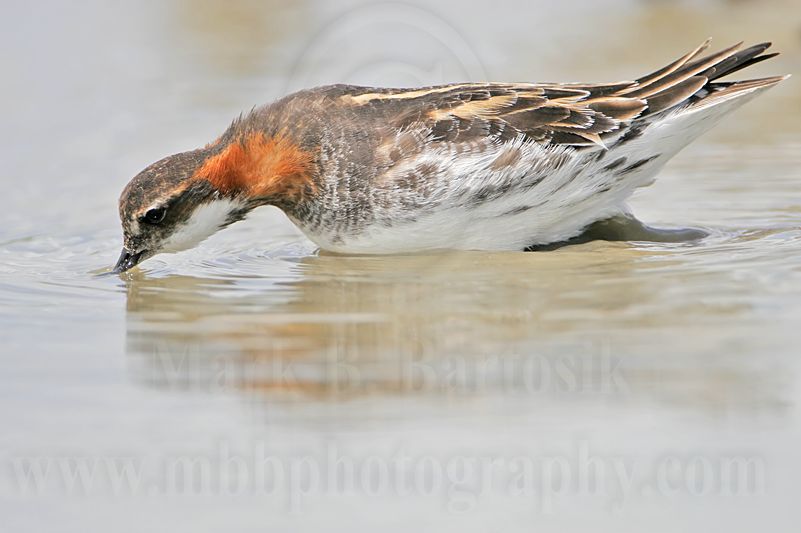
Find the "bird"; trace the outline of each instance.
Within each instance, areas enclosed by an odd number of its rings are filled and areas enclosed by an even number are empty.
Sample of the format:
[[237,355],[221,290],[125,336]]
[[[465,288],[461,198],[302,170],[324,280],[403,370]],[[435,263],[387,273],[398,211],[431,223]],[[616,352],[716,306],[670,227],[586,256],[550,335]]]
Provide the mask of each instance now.
[[609,83],[531,83],[469,82],[410,88],[383,88],[338,84],[302,90],[240,115],[217,139],[203,147],[165,157],[141,171],[125,186],[118,203],[125,245],[112,272],[123,273],[156,254],[187,250],[262,205],[277,206],[319,249],[340,254],[392,254],[434,252],[445,250],[519,251],[575,238],[591,224],[630,212],[626,202],[635,189],[651,184],[667,160],[729,113],[789,76],[723,82],[722,78],[779,54],[767,52],[771,42],[743,48],[743,42],[707,56],[709,40],[664,67],[635,80]]

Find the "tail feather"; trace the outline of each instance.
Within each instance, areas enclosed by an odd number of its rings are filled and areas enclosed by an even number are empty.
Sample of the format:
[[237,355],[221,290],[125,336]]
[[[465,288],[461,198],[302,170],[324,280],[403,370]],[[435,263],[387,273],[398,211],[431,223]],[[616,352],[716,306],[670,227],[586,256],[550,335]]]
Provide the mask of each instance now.
[[731,74],[762,61],[780,55],[776,53],[761,55],[773,44],[769,42],[764,42],[750,47],[744,50],[738,52],[717,64],[701,74],[707,77],[712,81]]
[[689,61],[693,59],[708,49],[711,43],[711,39],[708,39],[692,51],[686,54],[672,63],[646,76],[640,78],[636,80],[636,85],[631,89],[635,90],[639,87],[644,87],[676,71]]
[[684,66],[677,74],[679,75],[691,73],[694,75],[704,75],[709,77],[715,73],[716,69],[730,62],[736,62],[738,53],[740,53],[740,49],[744,43],[742,41],[736,44],[718,52],[692,62]]
[[690,104],[689,109],[698,109],[718,104],[731,99],[741,97],[767,89],[790,77],[789,75],[733,82],[721,82],[713,83],[706,85],[706,94],[699,94]]
[[690,103],[665,114],[652,114],[635,120],[632,127],[641,133],[627,142],[625,133],[612,147],[618,150],[615,155],[631,159],[635,156],[646,162],[638,171],[627,174],[626,180],[633,187],[640,187],[649,185],[663,165],[682,149],[704,133],[712,128],[730,113],[774,85],[787,78],[787,76],[776,77],[727,83],[708,84],[695,96],[690,99]]
[[713,104],[735,96],[739,93],[750,92],[758,88],[771,86],[786,78],[777,77],[737,82],[720,82],[716,80],[778,55],[777,53],[764,54],[772,46],[770,42],[761,43],[741,50],[742,42],[710,55],[699,57],[708,47],[711,41],[707,40],[694,50],[665,67],[637,80],[636,84],[621,91],[620,96],[643,99],[647,102],[647,109],[643,111],[641,118],[645,118],[682,104],[699,107]]
[[742,62],[733,67],[722,74],[716,75],[714,79],[729,75],[736,72],[761,62],[775,57],[781,54],[777,52],[774,53],[766,54],[758,56]]
[[634,86],[628,96],[640,94],[640,101],[645,101],[647,108],[630,122],[629,127],[603,138],[619,157],[630,159],[637,157],[644,163],[633,172],[627,173],[626,182],[632,187],[647,186],[661,167],[685,146],[720,122],[725,116],[789,76],[781,76],[739,81],[719,81],[722,77],[774,56],[776,54],[763,54],[770,44],[764,43],[739,51],[739,45],[700,59],[695,51],[682,58],[683,63],[677,66],[675,62],[656,76],[651,75],[644,87]]
[[693,76],[699,75],[708,69],[718,64],[736,53],[741,44],[738,44],[717,53],[689,63],[685,62],[679,68],[648,83],[635,88],[627,93],[627,96],[636,97],[646,97],[657,94],[661,91],[669,89],[675,85],[680,83]]
[[652,96],[647,99],[648,109],[649,113],[654,114],[666,109],[670,108],[686,100],[695,94],[708,83],[708,78],[703,76],[693,76],[677,84],[673,85],[669,88],[661,91]]

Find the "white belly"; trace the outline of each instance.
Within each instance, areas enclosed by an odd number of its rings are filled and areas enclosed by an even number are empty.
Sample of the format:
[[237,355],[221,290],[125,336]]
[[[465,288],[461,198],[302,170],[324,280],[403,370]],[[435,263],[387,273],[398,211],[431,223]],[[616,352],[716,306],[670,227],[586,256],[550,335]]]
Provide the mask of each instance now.
[[599,152],[581,154],[581,159],[565,165],[528,190],[511,190],[502,196],[474,205],[464,204],[462,190],[451,191],[451,201],[442,202],[438,207],[411,220],[389,225],[377,223],[368,226],[356,234],[334,235],[323,232],[306,232],[307,236],[323,249],[344,254],[389,254],[444,249],[479,250],[521,250],[532,245],[564,241],[579,234],[591,223],[626,211],[625,202],[636,188],[648,183],[664,162],[660,156],[620,179],[617,172],[627,167],[624,163],[612,171],[603,169],[620,156],[608,149],[601,160],[594,161]]

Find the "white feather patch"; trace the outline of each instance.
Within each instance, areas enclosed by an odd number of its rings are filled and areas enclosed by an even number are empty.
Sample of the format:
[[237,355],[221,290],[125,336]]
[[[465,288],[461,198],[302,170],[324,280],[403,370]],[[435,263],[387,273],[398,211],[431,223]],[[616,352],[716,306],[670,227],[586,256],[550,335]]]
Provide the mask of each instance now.
[[163,242],[161,252],[176,252],[192,248],[224,227],[230,214],[240,208],[242,204],[226,199],[220,199],[198,206],[187,221],[179,227]]

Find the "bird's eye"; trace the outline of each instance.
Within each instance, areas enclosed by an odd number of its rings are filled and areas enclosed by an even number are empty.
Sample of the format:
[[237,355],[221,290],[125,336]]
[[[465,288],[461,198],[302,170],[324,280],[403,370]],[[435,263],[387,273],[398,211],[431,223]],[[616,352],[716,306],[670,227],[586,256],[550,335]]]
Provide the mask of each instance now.
[[143,217],[143,221],[149,224],[157,224],[161,223],[164,219],[166,214],[166,208],[154,208],[147,211]]

